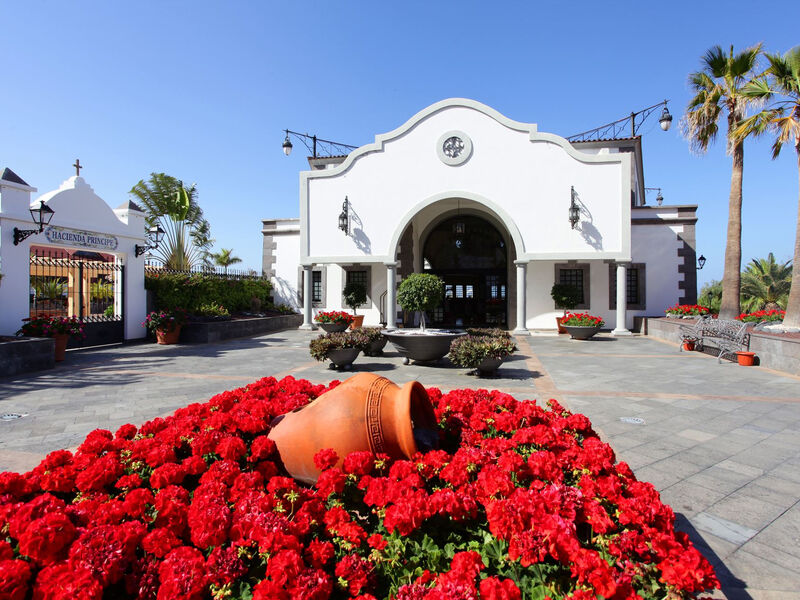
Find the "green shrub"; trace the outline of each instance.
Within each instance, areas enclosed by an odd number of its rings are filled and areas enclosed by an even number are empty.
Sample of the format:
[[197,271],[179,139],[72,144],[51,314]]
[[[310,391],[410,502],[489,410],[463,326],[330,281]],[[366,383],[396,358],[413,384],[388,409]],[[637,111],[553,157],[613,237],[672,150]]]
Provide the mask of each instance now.
[[220,304],[215,303],[201,304],[195,314],[208,317],[223,317],[230,318],[230,311]]
[[235,312],[249,310],[252,305],[252,299],[257,298],[265,305],[270,305],[272,288],[270,282],[265,279],[227,279],[223,277],[200,274],[159,273],[155,274],[146,274],[144,286],[155,294],[155,306],[161,310],[169,310],[176,307],[182,307],[191,313],[197,313],[201,306],[214,303],[224,306],[230,311]]
[[510,338],[510,334],[508,331],[497,328],[467,328],[466,330],[468,335],[473,336],[493,337]]
[[435,275],[424,273],[413,273],[404,279],[398,288],[397,301],[404,310],[421,312],[421,328],[425,330],[425,311],[434,309],[442,302],[444,295],[444,281]]
[[468,368],[476,368],[485,358],[504,358],[518,349],[510,337],[492,336],[477,336],[467,335],[454,339],[451,345],[448,357],[455,365]]
[[557,307],[564,309],[566,315],[566,310],[574,310],[581,300],[581,291],[575,286],[567,284],[554,284],[551,289],[551,295]]
[[363,351],[370,345],[370,339],[360,328],[356,330],[324,334],[309,342],[310,355],[318,361],[325,361],[330,350],[348,348],[357,348]]

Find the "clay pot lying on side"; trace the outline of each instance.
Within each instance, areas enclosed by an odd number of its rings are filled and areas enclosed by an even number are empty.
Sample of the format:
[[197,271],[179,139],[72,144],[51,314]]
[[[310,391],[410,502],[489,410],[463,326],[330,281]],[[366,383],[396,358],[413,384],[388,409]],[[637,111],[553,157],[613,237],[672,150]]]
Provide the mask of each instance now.
[[409,458],[418,451],[427,451],[438,446],[438,436],[434,411],[424,387],[416,380],[399,387],[387,379],[370,373],[360,373],[346,380],[335,388],[323,394],[308,405],[274,419],[268,437],[275,442],[284,468],[294,479],[311,484],[315,483],[321,471],[314,464],[313,456],[322,449],[331,448],[339,455],[339,467],[350,452],[368,451],[387,454],[394,458]]

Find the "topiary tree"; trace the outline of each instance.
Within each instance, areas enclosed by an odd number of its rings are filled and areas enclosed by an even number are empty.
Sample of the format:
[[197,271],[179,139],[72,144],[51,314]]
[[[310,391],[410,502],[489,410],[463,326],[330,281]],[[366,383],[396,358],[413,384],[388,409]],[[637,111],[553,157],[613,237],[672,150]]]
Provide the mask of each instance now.
[[424,273],[413,273],[404,279],[398,288],[397,301],[405,311],[417,311],[421,313],[420,329],[425,330],[425,311],[434,309],[440,304],[444,296],[444,281],[435,275]]
[[356,315],[356,307],[366,302],[366,288],[361,282],[350,282],[345,285],[342,296],[346,306],[350,307],[353,311],[353,314]]
[[567,284],[560,284],[556,283],[551,289],[551,295],[557,307],[564,309],[564,317],[566,314],[567,310],[574,310],[576,306],[582,301],[580,289],[575,286]]

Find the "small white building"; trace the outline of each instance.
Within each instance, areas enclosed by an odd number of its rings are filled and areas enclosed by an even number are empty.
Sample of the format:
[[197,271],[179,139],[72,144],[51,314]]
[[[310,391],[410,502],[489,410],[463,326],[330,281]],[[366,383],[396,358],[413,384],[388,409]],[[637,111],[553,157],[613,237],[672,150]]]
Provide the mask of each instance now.
[[[413,272],[430,272],[446,281],[446,300],[431,316],[436,326],[492,325],[513,329],[516,334],[556,328],[555,317],[562,314],[549,295],[553,283],[570,283],[582,289],[583,301],[576,309],[601,316],[617,335],[629,333],[636,316],[661,316],[668,305],[696,302],[695,205],[646,206],[640,137],[573,143],[555,134],[539,132],[536,125],[513,121],[484,104],[468,99],[447,99],[422,110],[403,125],[342,157],[309,158],[311,170],[300,173],[300,218],[263,220],[263,272],[273,279],[275,300],[304,310],[304,328],[310,328],[315,311],[343,309],[342,290],[347,281],[363,281],[369,297],[359,312],[365,314],[365,325],[410,323],[414,315],[403,315],[396,303],[396,288],[402,278]],[[580,220],[571,223],[568,212],[574,200]],[[340,213],[346,213],[346,231],[339,228]]]

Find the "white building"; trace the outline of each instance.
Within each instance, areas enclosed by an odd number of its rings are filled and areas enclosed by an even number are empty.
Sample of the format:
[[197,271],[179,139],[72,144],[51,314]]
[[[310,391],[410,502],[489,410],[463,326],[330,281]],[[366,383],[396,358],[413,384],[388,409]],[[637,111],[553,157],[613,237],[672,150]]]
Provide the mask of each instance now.
[[[446,282],[446,299],[431,317],[439,326],[500,325],[518,333],[556,328],[555,317],[562,314],[549,295],[553,283],[571,283],[583,289],[583,303],[576,309],[601,316],[618,335],[628,333],[636,316],[661,316],[668,305],[696,302],[695,205],[646,207],[640,137],[573,143],[560,136],[537,131],[537,125],[512,121],[486,105],[467,99],[448,99],[422,110],[401,126],[344,156],[309,160],[311,170],[300,173],[300,218],[263,221],[263,272],[270,275],[275,287],[275,300],[304,309],[304,327],[311,327],[314,312],[343,308],[341,291],[348,280],[365,282],[369,299],[359,312],[365,314],[365,325],[387,323],[390,327],[414,318],[401,312],[395,303],[397,284],[411,272],[431,272]],[[568,217],[573,197],[580,213],[574,228]],[[347,232],[337,226],[344,207],[347,217]]]

